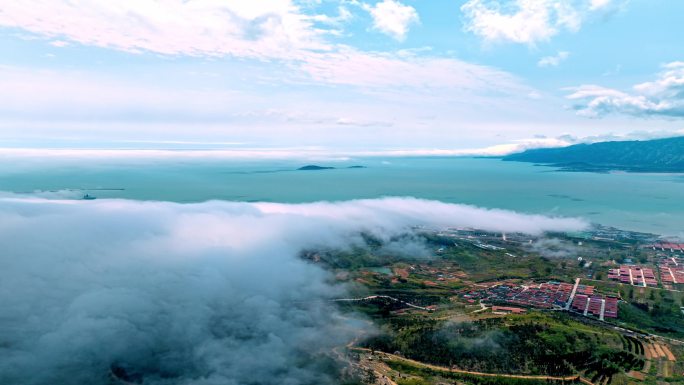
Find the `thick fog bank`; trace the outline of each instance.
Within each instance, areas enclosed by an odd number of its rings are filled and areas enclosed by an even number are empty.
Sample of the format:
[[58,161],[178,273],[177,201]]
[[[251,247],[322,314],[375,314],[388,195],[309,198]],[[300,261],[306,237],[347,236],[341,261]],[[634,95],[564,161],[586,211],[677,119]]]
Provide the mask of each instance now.
[[357,324],[342,317],[324,299],[343,295],[344,288],[333,284],[325,271],[298,258],[300,250],[319,246],[343,247],[360,242],[360,232],[368,232],[382,240],[405,234],[415,225],[471,226],[489,230],[532,232],[577,230],[586,226],[581,220],[522,215],[510,212],[402,198],[293,205],[262,203],[209,202],[198,204],[183,204],[113,200],[73,201],[5,196],[0,204],[0,384],[109,384],[111,368],[120,375],[145,384],[321,384],[334,382],[329,369],[308,358],[352,339]]

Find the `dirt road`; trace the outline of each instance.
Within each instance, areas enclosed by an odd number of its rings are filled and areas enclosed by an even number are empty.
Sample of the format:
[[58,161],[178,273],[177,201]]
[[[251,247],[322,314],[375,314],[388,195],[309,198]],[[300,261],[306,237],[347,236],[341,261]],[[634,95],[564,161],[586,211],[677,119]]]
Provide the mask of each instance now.
[[[383,357],[405,362],[415,366],[443,372],[459,373],[477,376],[513,378],[524,379],[549,380],[566,381],[578,380],[587,385],[595,385],[588,380],[578,375],[561,377],[554,376],[534,375],[503,374],[495,373],[488,373],[464,370],[439,366],[425,363],[402,357],[388,353],[375,351],[375,353]],[[350,347],[351,350],[366,352],[371,352],[370,349],[358,347]]]

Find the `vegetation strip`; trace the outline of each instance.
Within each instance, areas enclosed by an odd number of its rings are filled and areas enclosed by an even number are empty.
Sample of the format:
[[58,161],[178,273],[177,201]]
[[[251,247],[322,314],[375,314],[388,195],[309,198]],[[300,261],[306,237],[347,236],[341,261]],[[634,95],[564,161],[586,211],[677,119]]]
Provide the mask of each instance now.
[[565,381],[579,381],[588,385],[594,385],[592,382],[578,375],[560,377],[543,375],[533,375],[490,373],[479,372],[445,367],[424,363],[385,352],[373,351],[371,349],[359,347],[350,347],[351,350],[367,352],[380,354],[391,359],[404,362],[415,366],[443,372],[466,374],[476,376],[493,377],[514,378],[519,379],[542,380]]

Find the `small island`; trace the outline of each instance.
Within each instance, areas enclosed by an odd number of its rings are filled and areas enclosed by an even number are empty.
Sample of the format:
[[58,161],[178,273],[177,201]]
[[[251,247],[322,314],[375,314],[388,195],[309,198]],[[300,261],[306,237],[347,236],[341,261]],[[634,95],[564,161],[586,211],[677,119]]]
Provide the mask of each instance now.
[[305,171],[320,170],[324,170],[335,169],[334,167],[330,167],[315,165],[307,165],[296,169],[299,171]]
[[[325,170],[329,170],[338,169],[335,167],[326,166],[312,165],[307,165],[297,169],[297,171],[310,171]],[[356,165],[352,166],[344,167],[347,169],[359,169],[368,168],[365,166],[359,165]]]

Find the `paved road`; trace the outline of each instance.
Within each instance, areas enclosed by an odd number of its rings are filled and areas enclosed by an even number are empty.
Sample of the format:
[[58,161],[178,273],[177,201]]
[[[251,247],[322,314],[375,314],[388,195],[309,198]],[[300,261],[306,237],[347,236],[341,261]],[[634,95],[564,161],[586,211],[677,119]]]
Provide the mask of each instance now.
[[575,283],[572,290],[569,298],[567,304],[566,302],[565,310],[569,310],[571,304],[576,294],[577,289],[580,282],[580,278],[576,278]]
[[359,298],[350,298],[334,299],[331,301],[338,302],[346,302],[359,301],[363,301],[380,298],[386,299],[403,304],[409,307],[428,311],[432,310],[425,307],[415,305],[410,303],[390,296],[382,295],[372,295],[367,297]]

